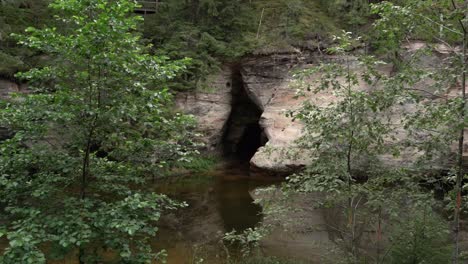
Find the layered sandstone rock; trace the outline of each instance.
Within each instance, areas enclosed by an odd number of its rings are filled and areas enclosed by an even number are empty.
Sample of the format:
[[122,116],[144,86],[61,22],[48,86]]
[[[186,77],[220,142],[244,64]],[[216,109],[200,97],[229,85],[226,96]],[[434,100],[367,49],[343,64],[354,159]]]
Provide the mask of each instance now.
[[194,115],[198,122],[198,129],[203,135],[202,140],[205,145],[205,150],[213,152],[219,152],[225,127],[229,118],[231,112],[232,94],[231,96],[232,76],[230,68],[225,68],[218,73],[208,78],[208,86],[205,90],[192,92],[178,93],[176,97],[176,103],[177,107],[186,113]]
[[290,87],[292,71],[307,59],[301,53],[287,53],[285,54],[276,54],[260,57],[248,58],[242,62],[242,74],[245,88],[251,100],[257,104],[259,108],[263,110],[260,120],[260,124],[268,140],[265,146],[260,148],[251,160],[251,165],[253,170],[259,172],[265,172],[273,174],[288,174],[304,166],[308,161],[307,154],[297,157],[288,157],[288,152],[294,144],[294,141],[300,137],[302,129],[302,125],[298,122],[293,122],[290,117],[286,117],[286,110],[293,110],[300,106],[303,99],[295,98],[295,90]]
[[[306,99],[319,106],[325,106],[338,99],[329,92],[308,95],[307,97],[296,97],[293,74],[298,69],[314,67],[323,61],[346,62],[351,62],[353,70],[359,72],[363,70],[353,57],[340,57],[325,55],[319,52],[310,51],[303,53],[296,51],[248,57],[243,60],[234,68],[226,68],[211,81],[208,86],[213,88],[211,92],[192,92],[178,96],[178,105],[187,112],[195,115],[200,122],[200,131],[205,134],[205,141],[208,146],[208,150],[219,150],[223,143],[223,137],[226,127],[232,126],[229,120],[233,98],[236,94],[231,91],[234,75],[239,71],[241,76],[243,95],[253,102],[262,113],[259,122],[264,135],[268,141],[265,146],[259,148],[250,161],[251,167],[254,171],[273,174],[289,174],[303,167],[311,162],[313,154],[304,150],[295,151],[295,141],[301,136],[303,127],[301,123],[286,116],[286,111],[297,109]],[[390,117],[395,127],[394,134],[388,137],[388,144],[399,144],[407,138],[407,134],[401,122],[403,114],[415,112],[416,105],[409,103],[405,103],[393,110]],[[383,162],[391,166],[399,166],[412,163],[418,156],[424,155],[415,149],[408,148],[398,157],[387,155],[380,157]],[[436,55],[422,57],[421,64],[425,67],[439,67],[449,52],[454,52],[441,45],[435,47]],[[427,98],[424,100],[432,100],[431,80],[424,80],[413,87]],[[408,55],[428,46],[424,43],[414,42],[406,47]],[[379,71],[386,75],[391,75],[394,67],[390,64],[380,66]],[[228,139],[234,143],[238,142],[243,130],[238,126],[237,133],[227,136],[238,138]],[[379,89],[378,85],[373,88],[363,82],[358,87],[364,90]],[[442,167],[453,161],[447,159],[432,165]],[[460,91],[456,89],[446,96],[456,96]],[[309,81],[314,81],[313,75]]]

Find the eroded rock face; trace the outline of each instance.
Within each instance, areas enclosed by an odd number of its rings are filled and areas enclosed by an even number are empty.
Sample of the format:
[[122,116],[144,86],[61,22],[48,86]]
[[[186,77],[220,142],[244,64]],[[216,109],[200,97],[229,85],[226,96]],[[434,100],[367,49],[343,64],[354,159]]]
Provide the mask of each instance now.
[[293,122],[290,118],[286,117],[286,110],[293,110],[298,108],[302,104],[302,99],[296,98],[294,89],[290,87],[291,79],[293,70],[311,58],[298,53],[287,53],[246,59],[242,63],[242,73],[244,84],[248,94],[252,101],[256,103],[263,112],[260,120],[260,124],[268,140],[265,146],[260,148],[251,160],[251,167],[254,172],[259,172],[272,174],[276,175],[281,174],[289,174],[301,168],[307,164],[309,159],[307,154],[294,157],[288,157],[286,150],[292,147],[295,140],[301,136],[302,126],[299,122]]
[[[344,58],[340,57],[324,55],[319,52],[309,52],[305,53],[295,52],[294,53],[276,54],[260,57],[246,58],[242,63],[242,73],[245,87],[249,96],[263,111],[260,121],[260,125],[268,139],[268,143],[259,149],[250,162],[253,171],[274,175],[288,175],[303,168],[312,161],[312,153],[295,147],[295,141],[301,137],[303,129],[302,123],[286,116],[287,111],[293,111],[299,108],[305,100],[309,100],[318,106],[325,106],[337,100],[335,96],[327,92],[311,94],[306,97],[297,97],[293,76],[296,70],[313,67],[324,61],[345,62]],[[347,58],[352,62],[354,57]],[[367,88],[363,83],[362,90]]]
[[[268,172],[272,174],[289,174],[293,171],[303,167],[307,162],[307,157],[286,158],[282,150],[291,147],[294,141],[301,135],[302,125],[298,122],[294,122],[285,115],[285,109],[293,109],[300,106],[301,100],[295,99],[295,91],[289,87],[292,70],[307,59],[299,53],[287,53],[249,58],[243,61],[234,69],[226,67],[223,71],[212,77],[208,85],[210,89],[206,92],[194,91],[196,92],[179,93],[176,98],[177,107],[187,113],[192,114],[197,118],[199,125],[199,131],[204,135],[203,140],[206,145],[206,150],[221,153],[225,144],[224,148],[235,152],[237,143],[241,140],[246,128],[242,122],[242,118],[248,121],[243,123],[249,123],[255,113],[247,113],[247,109],[241,105],[241,109],[232,109],[236,102],[249,100],[254,103],[261,113],[259,123],[262,130],[263,141],[267,141],[266,146],[259,148],[251,160],[251,166],[254,171],[262,172]],[[242,92],[237,91],[235,76],[237,71],[240,71],[242,82]],[[233,96],[248,96],[248,98],[233,98]]]
[[185,113],[194,115],[198,122],[198,126],[199,132],[203,134],[202,140],[205,145],[205,150],[211,152],[221,152],[221,144],[224,131],[231,112],[232,97],[231,93],[232,81],[232,76],[230,68],[224,68],[222,71],[208,78],[209,79],[208,86],[205,91],[199,91],[182,93],[178,93],[176,97],[176,106]]
[[[242,73],[247,91],[252,100],[257,103],[263,111],[260,123],[269,141],[264,147],[260,148],[250,162],[253,170],[275,174],[290,174],[308,164],[312,161],[312,153],[302,149],[295,149],[295,141],[301,137],[303,127],[301,123],[286,117],[286,110],[294,110],[301,106],[304,100],[308,100],[316,106],[324,107],[338,99],[328,91],[297,98],[293,76],[295,70],[299,69],[315,67],[321,62],[332,61],[338,63],[350,62],[353,71],[357,73],[363,72],[362,66],[358,65],[356,57],[336,57],[313,52],[307,54],[295,53],[274,55],[245,59],[242,64]],[[410,114],[414,113],[416,106],[410,102],[397,107],[389,114],[394,128],[394,133],[385,140],[387,145],[400,144],[407,139],[407,133],[403,128],[402,120],[404,114]],[[409,166],[420,156],[425,154],[414,148],[408,147],[401,151],[400,156],[396,157],[391,155],[380,156],[379,159],[388,166]],[[446,47],[440,45],[435,48],[436,54],[421,57],[420,66],[430,69],[440,67],[450,50]],[[431,89],[432,79],[425,79],[411,87],[425,97],[425,101],[436,100],[429,95],[435,93]],[[428,166],[441,169],[448,167],[453,161],[445,156],[446,160],[430,160]],[[422,48],[428,47],[423,43],[415,42],[406,47],[407,52],[405,56],[410,55]],[[378,67],[379,72],[384,75],[391,76],[393,69],[393,65],[388,64]],[[357,88],[364,90],[380,89],[379,85],[372,87],[361,80]],[[461,91],[455,88],[454,95],[448,94],[446,96],[456,96]],[[312,83],[317,76],[311,76],[309,81]],[[464,155],[468,160],[468,150]],[[453,151],[457,150],[454,143]],[[424,137],[423,132],[420,136]]]
[[[295,70],[317,66],[320,62],[335,61],[333,62],[357,61],[353,56],[347,58],[325,55],[318,52],[309,52],[305,53],[293,52],[249,57],[241,61],[235,70],[241,73],[243,95],[253,102],[262,113],[259,122],[263,135],[268,141],[265,146],[259,148],[250,161],[252,171],[276,175],[287,175],[301,169],[312,161],[312,153],[303,150],[295,151],[295,141],[302,136],[303,125],[298,121],[294,121],[285,115],[287,110],[294,110],[300,107],[304,100],[309,100],[317,106],[325,106],[337,100],[335,96],[328,92],[319,93],[297,98],[293,76]],[[200,124],[200,131],[205,134],[205,141],[210,151],[220,150],[223,143],[223,136],[230,122],[231,104],[236,93],[232,93],[233,73],[233,68],[226,68],[214,78],[210,85],[212,92],[195,92],[179,95],[177,102],[180,108],[196,116]],[[389,144],[402,142],[408,136],[401,123],[403,113],[411,113],[415,111],[416,106],[408,103],[394,109],[391,118],[396,127],[393,139],[389,140]],[[380,157],[382,161],[390,166],[404,166],[411,163],[419,156],[424,154],[414,149],[403,150],[399,157],[388,155]],[[437,46],[435,50],[439,54],[423,57],[421,61],[424,67],[438,67],[450,50],[442,46]],[[424,100],[434,100],[430,86],[431,80],[425,80],[413,86],[428,98]],[[415,42],[405,47],[410,54],[428,46],[423,43]],[[239,126],[228,139],[234,146],[238,142],[243,129]],[[389,64],[380,66],[379,70],[382,74],[389,75],[393,72],[393,66]],[[364,90],[375,89],[362,82],[358,88]],[[353,71],[362,71],[357,63],[352,63]],[[442,161],[436,166],[446,167],[449,161]],[[455,90],[446,96],[455,96],[459,94],[459,90]],[[468,160],[468,146],[465,155]],[[242,116],[249,113],[241,113]],[[294,152],[294,156],[289,155]]]
[[262,129],[260,128],[259,121],[262,112],[258,106],[250,98],[247,94],[241,75],[238,71],[233,71],[233,84],[231,92],[232,96],[232,107],[229,121],[226,126],[226,130],[223,139],[223,151],[225,155],[243,160],[250,160],[257,150],[262,144]]

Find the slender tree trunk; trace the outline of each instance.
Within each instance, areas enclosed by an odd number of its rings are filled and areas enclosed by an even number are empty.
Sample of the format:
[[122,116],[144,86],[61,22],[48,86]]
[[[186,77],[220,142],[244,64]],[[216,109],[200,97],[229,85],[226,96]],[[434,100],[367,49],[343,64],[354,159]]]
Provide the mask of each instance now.
[[348,142],[348,147],[346,155],[348,180],[348,190],[349,194],[348,201],[348,223],[350,228],[351,236],[351,249],[353,257],[357,257],[356,239],[355,228],[356,228],[355,221],[355,211],[353,207],[353,199],[351,195],[353,181],[352,168],[352,158],[354,135],[355,131],[354,112],[353,106],[351,76],[350,63],[348,58],[346,59],[347,69],[347,92],[349,108],[349,112],[350,128]]
[[[82,161],[82,168],[80,184],[80,199],[83,203],[86,197],[86,193],[90,172],[90,163],[91,147],[93,140],[99,116],[99,110],[101,106],[101,91],[99,87],[97,87],[97,93],[95,94],[93,81],[91,75],[91,61],[88,61],[88,70],[89,74],[88,81],[89,89],[88,93],[89,97],[88,106],[91,108],[95,107],[95,114],[89,122],[89,129],[86,135],[86,143],[84,149],[84,153]],[[85,264],[83,260],[85,254],[83,246],[79,246],[78,251],[78,259],[80,264]],[[97,78],[101,80],[101,68],[99,68]]]
[[79,251],[78,256],[79,264],[85,264],[83,260],[84,256],[84,249],[81,247],[79,247]]
[[[468,62],[466,58],[467,54],[467,29],[465,24],[463,20],[460,20],[460,24],[463,31],[462,66],[461,80],[462,98],[462,103],[460,107],[460,126],[458,145],[458,168],[456,180],[456,203],[454,215],[454,225],[455,247],[453,255],[452,263],[457,264],[459,263],[459,253],[460,249],[459,242],[460,220],[460,210],[462,202],[462,183],[464,174],[463,165],[464,140],[465,124],[466,93],[466,80],[467,62]],[[468,17],[468,0],[465,0],[465,18]],[[457,7],[454,5],[455,9]]]
[[85,152],[83,157],[82,168],[82,173],[80,187],[80,199],[83,200],[86,198],[86,189],[87,181],[89,174],[90,156],[92,140],[95,128],[94,127],[94,123],[89,132],[85,148]]
[[[80,200],[83,201],[86,197],[86,191],[87,183],[89,176],[90,157],[92,140],[94,136],[95,126],[95,125],[97,117],[96,115],[94,119],[92,122],[92,126],[89,131],[85,148],[85,152],[83,158],[82,166],[82,170],[80,186]],[[78,250],[79,250],[78,255],[79,263],[81,264],[85,264],[83,260],[84,256],[85,256],[84,249],[81,245]]]
[[378,218],[377,235],[376,247],[377,259],[377,263],[380,263],[381,259],[380,260],[381,251],[380,244],[382,237],[381,219],[382,212],[382,208],[383,207],[379,206],[378,214]]
[[199,13],[199,0],[191,0],[190,3],[191,4],[190,6],[192,13],[192,22],[197,25]]
[[260,38],[259,37],[261,27],[264,14],[265,8],[263,8],[261,14],[259,23],[256,36],[256,39]]

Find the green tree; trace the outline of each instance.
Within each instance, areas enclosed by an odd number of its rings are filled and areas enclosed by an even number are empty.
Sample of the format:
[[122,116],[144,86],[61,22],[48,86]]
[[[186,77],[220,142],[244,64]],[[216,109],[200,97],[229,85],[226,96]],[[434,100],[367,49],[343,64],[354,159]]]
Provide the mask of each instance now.
[[368,18],[370,11],[369,0],[330,0],[328,1],[320,0],[321,5],[325,6],[329,14],[339,19],[344,22],[349,26],[353,27],[353,30],[356,30],[356,26],[363,25],[368,22]]
[[[297,74],[299,96],[305,96],[305,102],[299,109],[290,112],[289,116],[304,123],[303,136],[297,141],[300,151],[308,151],[314,158],[302,173],[289,177],[284,189],[287,198],[297,199],[296,195],[321,194],[321,200],[315,205],[333,208],[341,213],[332,229],[333,236],[345,263],[373,262],[378,263],[449,263],[447,228],[448,223],[431,210],[438,203],[433,198],[433,193],[425,187],[434,184],[450,184],[455,187],[448,204],[455,213],[453,263],[459,262],[458,219],[461,211],[463,186],[463,153],[466,104],[465,100],[466,76],[466,35],[464,31],[466,20],[466,1],[451,1],[400,1],[400,6],[387,1],[372,6],[375,18],[370,46],[375,53],[372,57],[355,48],[362,45],[359,40],[353,40],[350,32],[336,39],[339,46],[328,50],[331,62],[327,61]],[[401,152],[412,153],[413,157],[393,167],[383,161],[390,159],[398,160]],[[360,241],[373,230],[376,234],[375,252]],[[382,58],[392,63],[390,72],[381,71],[379,65],[384,63],[377,58]],[[452,167],[454,172],[440,180],[441,171]],[[286,209],[273,206],[272,211],[284,214]],[[439,254],[428,254],[437,249]],[[454,152],[454,143],[459,145]]]
[[14,79],[14,74],[20,70],[26,70],[45,62],[40,58],[40,53],[32,51],[24,47],[17,45],[16,41],[10,34],[24,31],[25,27],[32,26],[38,27],[47,22],[51,22],[52,15],[47,10],[48,0],[2,0],[0,3],[0,77]]
[[[386,260],[384,251],[392,246],[385,243],[383,233],[389,234],[400,225],[399,217],[417,217],[418,208],[430,208],[435,202],[430,192],[423,188],[420,182],[432,180],[428,175],[417,170],[413,160],[405,161],[406,165],[394,167],[390,159],[398,159],[401,151],[408,151],[408,142],[400,137],[407,115],[411,115],[414,102],[421,99],[420,95],[415,93],[415,84],[427,77],[427,72],[413,67],[413,63],[419,63],[417,56],[393,69],[390,74],[381,66],[387,64],[374,56],[361,54],[352,50],[361,44],[359,39],[353,39],[350,32],[336,38],[338,45],[327,51],[335,56],[317,66],[299,72],[296,76],[298,80],[298,95],[306,97],[303,105],[297,110],[289,112],[289,116],[304,123],[303,135],[297,142],[300,151],[307,151],[314,159],[303,172],[290,177],[284,189],[286,193],[306,195],[321,193],[321,198],[315,206],[332,208],[340,212],[331,227],[332,237],[345,256],[345,263],[359,263],[363,261],[381,263]],[[363,243],[370,231],[376,233],[375,252]],[[387,48],[397,50],[396,46]],[[395,40],[395,45],[401,44]]]
[[[324,193],[324,199],[318,204],[325,207],[342,208],[343,221],[333,228],[338,230],[335,241],[353,257],[347,261],[358,262],[364,255],[361,242],[365,229],[381,220],[383,215],[388,216],[406,199],[411,200],[402,190],[418,190],[417,186],[406,180],[407,174],[403,168],[392,169],[380,160],[383,155],[398,155],[400,149],[395,138],[395,127],[391,114],[405,95],[401,85],[389,85],[394,80],[380,71],[377,66],[385,63],[372,56],[352,56],[349,52],[360,40],[351,38],[351,33],[345,33],[336,39],[338,43],[337,47],[330,48],[329,52],[339,56],[342,61],[325,62],[316,67],[302,71],[298,75],[300,95],[308,98],[298,110],[291,112],[290,116],[303,122],[304,126],[304,133],[297,143],[299,148],[310,152],[314,159],[304,172],[290,178],[287,189],[292,192],[309,193]],[[325,94],[333,95],[333,99],[324,104],[313,99]],[[384,188],[382,186],[396,184],[399,188]],[[404,180],[404,184],[396,182]]]
[[414,208],[415,209],[409,217],[402,217],[399,222],[390,233],[390,243],[388,256],[384,263],[401,264],[423,263],[436,264],[449,263],[451,252],[451,245],[446,242],[450,241],[449,236],[450,232],[447,227],[447,222],[429,208],[420,209]]
[[336,32],[335,20],[327,16],[317,1],[292,0],[258,0],[254,1],[242,0],[229,1],[225,0],[175,0],[163,2],[160,7],[157,14],[146,16],[144,36],[160,48],[157,52],[172,58],[190,57],[194,60],[185,74],[180,77],[173,86],[180,90],[204,87],[206,76],[218,70],[224,62],[235,66],[243,56],[252,53],[269,53],[296,50],[293,46],[314,49],[321,46],[321,41],[326,39],[329,32]]
[[458,131],[459,136],[458,140],[457,169],[455,190],[456,192],[456,202],[454,214],[454,227],[455,236],[454,263],[459,263],[460,247],[459,239],[460,225],[460,221],[462,193],[464,174],[464,152],[465,147],[464,142],[465,138],[466,118],[467,115],[466,110],[466,99],[467,97],[466,92],[468,64],[468,1],[465,0],[464,7],[459,7],[452,1],[454,12],[463,15],[458,20],[462,37],[461,36],[462,42],[461,54],[455,54],[458,64],[457,62],[458,67],[455,67],[458,77],[456,79],[460,80],[461,90],[461,96],[459,96],[460,101],[458,113],[459,116],[458,121],[459,122]]
[[255,21],[252,4],[247,1],[209,0],[176,0],[164,2],[156,14],[145,17],[144,36],[159,48],[156,53],[174,58],[192,57],[192,63],[184,74],[173,85],[178,91],[203,87],[207,75],[219,70],[222,62],[234,60],[244,55],[253,48],[252,36],[255,31]]
[[172,163],[186,159],[195,152],[191,131],[194,124],[191,118],[172,111],[171,95],[166,86],[167,82],[186,66],[186,60],[170,62],[167,58],[150,55],[136,33],[141,17],[132,14],[136,2],[127,0],[56,0],[50,6],[61,14],[57,18],[64,27],[60,31],[54,27],[41,29],[27,28],[27,36],[18,36],[21,44],[48,54],[56,62],[52,65],[17,75],[29,81],[31,92],[8,102],[2,101],[1,117],[2,125],[13,129],[16,133],[12,139],[1,142],[0,177],[1,230],[0,234],[8,239],[9,245],[0,261],[4,263],[45,263],[48,257],[62,258],[66,255],[77,254],[80,263],[102,263],[101,254],[105,249],[118,254],[118,263],[149,263],[161,254],[152,251],[148,241],[157,231],[155,224],[165,210],[172,210],[185,205],[153,192],[144,186],[150,178]]
[[[426,153],[423,158],[425,164],[431,163],[437,159],[445,160],[444,167],[452,167],[450,175],[444,181],[454,187],[448,206],[454,211],[453,216],[454,251],[452,262],[458,263],[460,254],[459,237],[459,218],[464,206],[462,194],[464,189],[463,182],[466,166],[464,162],[464,154],[466,119],[466,89],[467,55],[468,1],[462,0],[447,0],[445,1],[401,1],[400,6],[385,2],[374,7],[377,14],[381,17],[376,23],[377,29],[388,32],[382,40],[392,39],[391,42],[401,43],[406,39],[425,39],[426,47],[419,56],[437,56],[441,48],[445,49],[443,57],[439,65],[429,67],[417,59],[400,57],[400,61],[412,70],[406,72],[423,77],[431,81],[424,83],[424,96],[417,95],[418,111],[407,120],[407,126],[413,135],[413,139],[424,136],[424,140],[418,139],[411,141]],[[401,54],[402,45],[393,45],[393,52]],[[433,99],[427,100],[428,95]]]

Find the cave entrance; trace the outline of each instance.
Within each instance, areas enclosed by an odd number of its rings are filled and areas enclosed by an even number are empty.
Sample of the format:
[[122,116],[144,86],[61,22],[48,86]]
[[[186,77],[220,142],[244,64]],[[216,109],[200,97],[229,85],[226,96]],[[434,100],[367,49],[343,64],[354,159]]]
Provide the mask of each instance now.
[[258,149],[258,148],[266,144],[266,137],[262,129],[259,124],[259,121],[263,111],[251,100],[246,91],[242,77],[242,76],[239,70],[234,70],[232,76],[232,82],[227,84],[231,86],[232,100],[232,108],[230,116],[226,125],[225,132],[223,138],[223,150],[226,157],[248,162],[254,155]]

